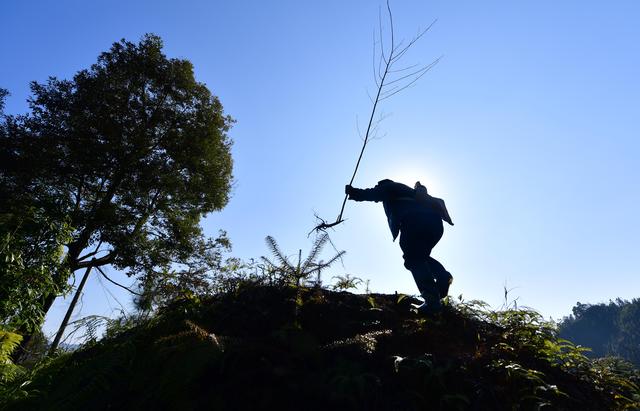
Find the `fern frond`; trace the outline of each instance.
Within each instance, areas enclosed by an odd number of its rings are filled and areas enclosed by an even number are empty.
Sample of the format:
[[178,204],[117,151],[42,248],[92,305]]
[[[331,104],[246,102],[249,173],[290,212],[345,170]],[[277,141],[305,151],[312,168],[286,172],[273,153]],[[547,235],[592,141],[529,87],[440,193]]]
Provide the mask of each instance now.
[[339,253],[332,257],[329,261],[325,262],[321,262],[315,265],[313,269],[310,270],[305,272],[306,276],[312,274],[329,267],[330,266],[336,261],[346,254],[346,251],[340,251]]
[[265,240],[269,249],[274,256],[281,264],[283,269],[290,271],[295,271],[295,269],[286,256],[283,254],[274,238],[270,236],[266,236]]
[[316,239],[307,257],[302,265],[301,271],[304,272],[312,265],[319,254],[323,248],[328,239],[328,235],[326,232],[321,235],[316,237]]
[[10,356],[20,343],[23,338],[21,335],[11,332],[0,329],[0,364],[11,364],[11,358]]
[[276,266],[273,262],[266,257],[265,256],[261,256],[260,258],[268,267],[269,268],[275,268]]

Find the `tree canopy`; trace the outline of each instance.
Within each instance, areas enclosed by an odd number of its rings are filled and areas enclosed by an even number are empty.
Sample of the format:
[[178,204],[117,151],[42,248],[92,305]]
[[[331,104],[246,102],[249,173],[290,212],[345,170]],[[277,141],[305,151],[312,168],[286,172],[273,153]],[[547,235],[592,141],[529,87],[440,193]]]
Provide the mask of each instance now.
[[[132,275],[142,275],[165,270],[173,264],[186,262],[209,242],[204,236],[198,223],[203,216],[227,205],[232,179],[231,139],[227,134],[234,121],[224,111],[219,99],[202,83],[196,81],[192,64],[187,60],[166,57],[162,51],[163,44],[158,36],[147,34],[137,43],[121,40],[99,56],[96,63],[67,80],[51,77],[44,83],[32,82],[28,114],[3,117],[0,126],[0,211],[20,220],[23,210],[31,210],[48,221],[64,222],[69,228],[62,268],[50,274],[59,289],[73,271],[93,265],[98,266],[109,264]],[[48,289],[41,291],[42,309],[46,312],[57,294]],[[2,89],[1,102],[7,93]]]

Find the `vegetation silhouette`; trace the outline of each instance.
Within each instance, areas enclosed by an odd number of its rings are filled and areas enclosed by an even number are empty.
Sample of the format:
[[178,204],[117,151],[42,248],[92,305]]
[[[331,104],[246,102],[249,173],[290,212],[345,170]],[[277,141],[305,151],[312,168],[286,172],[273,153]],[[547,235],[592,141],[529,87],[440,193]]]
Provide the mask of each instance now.
[[112,323],[105,339],[88,343],[79,351],[60,355],[0,386],[0,408],[40,410],[235,409],[299,409],[302,403],[306,409],[421,410],[485,410],[540,409],[577,410],[632,409],[640,406],[639,372],[622,361],[591,361],[584,354],[584,349],[558,337],[555,325],[544,321],[538,313],[527,309],[492,311],[479,301],[449,300],[439,316],[427,318],[416,315],[410,308],[415,299],[409,296],[376,294],[362,295],[331,291],[322,288],[268,285],[268,277],[254,281],[242,276],[228,291],[206,298],[184,297],[159,310],[156,315],[133,323]]
[[321,271],[329,267],[344,256],[345,251],[338,252],[326,262],[322,261],[316,261],[325,245],[329,240],[328,234],[324,233],[317,236],[307,257],[303,260],[302,257],[302,250],[299,249],[297,263],[292,263],[289,258],[283,253],[275,239],[268,235],[265,240],[269,249],[278,263],[275,263],[268,258],[264,256],[260,258],[265,262],[268,269],[275,273],[285,284],[299,287],[306,282],[313,281],[311,276],[316,275],[315,284],[319,286],[322,284],[321,275]]

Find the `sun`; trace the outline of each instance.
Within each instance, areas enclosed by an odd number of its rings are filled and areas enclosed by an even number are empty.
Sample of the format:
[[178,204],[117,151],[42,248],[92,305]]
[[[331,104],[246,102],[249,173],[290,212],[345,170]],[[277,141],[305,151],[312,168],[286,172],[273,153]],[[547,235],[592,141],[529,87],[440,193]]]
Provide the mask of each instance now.
[[432,170],[417,166],[403,165],[397,167],[390,167],[384,177],[407,185],[413,187],[416,181],[420,181],[420,183],[426,186],[429,192],[437,193],[441,187],[439,176]]

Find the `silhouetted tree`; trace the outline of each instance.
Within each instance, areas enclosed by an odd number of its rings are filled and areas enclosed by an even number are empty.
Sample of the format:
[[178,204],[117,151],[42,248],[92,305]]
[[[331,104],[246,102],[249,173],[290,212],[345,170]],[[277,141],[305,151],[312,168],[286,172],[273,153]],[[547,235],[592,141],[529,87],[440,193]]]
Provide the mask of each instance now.
[[8,90],[1,88],[0,89],[0,116],[3,116],[4,114],[5,100],[6,98],[9,94]]
[[617,321],[619,332],[617,337],[613,343],[613,349],[616,354],[633,362],[636,366],[640,367],[640,299],[634,299],[633,301],[622,306]]
[[[175,263],[184,263],[207,242],[198,223],[203,215],[222,208],[227,202],[232,175],[231,142],[227,134],[233,120],[224,114],[221,103],[203,84],[195,81],[192,64],[187,60],[167,58],[162,52],[162,40],[156,35],[145,35],[138,44],[123,40],[113,44],[109,51],[102,53],[91,68],[79,71],[70,81],[51,77],[44,83],[31,82],[30,113],[19,116],[4,116],[0,128],[0,211],[34,209],[52,221],[65,221],[72,229],[69,241],[65,242],[64,268],[51,273],[53,282],[60,288],[67,282],[69,273],[92,266],[112,265],[132,275],[147,275]],[[41,310],[46,313],[58,294],[48,288],[40,291]]]
[[[44,318],[42,307],[42,295],[47,293],[56,294],[63,292],[65,284],[58,284],[53,279],[52,273],[57,272],[62,276],[68,273],[62,263],[63,245],[69,240],[70,228],[65,220],[56,220],[47,215],[45,210],[33,207],[24,202],[12,200],[11,195],[2,195],[0,199],[0,329],[18,332],[22,335],[37,332]],[[10,121],[4,114],[4,100],[9,92],[0,88],[0,141],[5,141],[8,136],[8,125]],[[6,175],[2,174],[0,182],[4,185]]]

